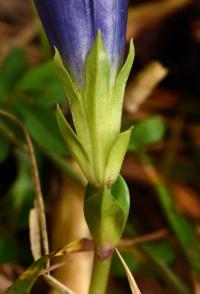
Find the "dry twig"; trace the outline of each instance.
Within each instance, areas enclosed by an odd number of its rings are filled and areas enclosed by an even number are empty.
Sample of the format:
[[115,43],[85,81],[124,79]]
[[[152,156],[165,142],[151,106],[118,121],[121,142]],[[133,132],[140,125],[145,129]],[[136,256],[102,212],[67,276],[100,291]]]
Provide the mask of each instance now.
[[49,253],[49,250],[48,239],[46,221],[45,216],[45,212],[42,194],[40,183],[39,173],[38,171],[37,164],[35,156],[34,149],[31,139],[28,132],[26,128],[21,121],[11,114],[1,109],[0,110],[0,115],[5,117],[9,119],[13,122],[20,127],[24,134],[27,145],[27,149],[31,167],[31,171],[32,175],[36,198],[36,202],[39,220],[41,232],[43,250],[45,255]]
[[135,246],[146,242],[151,242],[159,240],[164,238],[168,235],[168,231],[165,229],[163,229],[152,233],[141,236],[131,240],[129,239],[122,239],[119,244],[119,247],[122,248]]
[[[26,128],[21,121],[11,114],[1,109],[0,110],[0,115],[11,120],[14,123],[23,131],[27,145],[27,150],[30,162],[32,175],[36,198],[35,201],[36,206],[35,209],[37,211],[39,224],[40,224],[40,232],[42,241],[42,245],[45,256],[49,253],[49,248],[47,230],[46,222],[44,205],[39,176],[39,175],[34,149],[31,139],[28,132]],[[76,294],[49,274],[42,275],[45,280],[62,294]],[[35,229],[30,233],[31,237],[31,245],[34,258],[40,257],[40,244],[37,244],[40,240],[39,236],[35,240],[35,235],[33,239],[33,232],[36,233]],[[30,216],[32,225],[35,224],[36,218],[35,220],[36,215],[32,213],[32,217]],[[37,250],[36,248],[37,245]]]
[[153,90],[158,84],[159,82],[165,78],[168,72],[166,68],[162,66],[162,64],[157,61],[152,61],[142,70],[140,71],[128,85],[126,92],[124,105],[125,109],[128,113],[135,113],[139,108],[144,101],[149,97]]

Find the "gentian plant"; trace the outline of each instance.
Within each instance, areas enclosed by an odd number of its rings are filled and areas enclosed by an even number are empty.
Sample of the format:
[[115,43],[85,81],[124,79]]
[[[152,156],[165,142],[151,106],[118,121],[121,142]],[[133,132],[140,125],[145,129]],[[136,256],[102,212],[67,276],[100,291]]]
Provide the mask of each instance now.
[[128,0],[34,0],[51,46],[55,49],[55,65],[59,76],[63,83],[69,103],[73,119],[73,127],[68,123],[59,107],[57,109],[57,121],[65,142],[67,146],[79,164],[88,182],[85,195],[84,207],[85,217],[92,236],[95,247],[94,267],[91,282],[90,293],[105,293],[112,254],[123,233],[129,210],[129,194],[127,186],[120,174],[121,167],[130,139],[131,129],[120,133],[123,101],[125,87],[132,65],[134,57],[134,48],[131,40],[127,61],[123,65],[128,4]]

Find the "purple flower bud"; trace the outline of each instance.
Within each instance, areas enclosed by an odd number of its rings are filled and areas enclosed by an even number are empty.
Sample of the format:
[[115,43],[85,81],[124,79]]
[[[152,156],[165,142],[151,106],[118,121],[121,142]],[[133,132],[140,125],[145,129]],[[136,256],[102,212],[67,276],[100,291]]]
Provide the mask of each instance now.
[[97,34],[98,29],[101,31],[104,43],[110,62],[112,75],[115,76],[122,64],[125,44],[125,35],[127,18],[128,4],[128,0],[35,0],[36,6],[45,29],[51,45],[56,47],[60,53],[63,61],[68,70],[78,84],[83,84],[83,68],[87,53],[92,46]]

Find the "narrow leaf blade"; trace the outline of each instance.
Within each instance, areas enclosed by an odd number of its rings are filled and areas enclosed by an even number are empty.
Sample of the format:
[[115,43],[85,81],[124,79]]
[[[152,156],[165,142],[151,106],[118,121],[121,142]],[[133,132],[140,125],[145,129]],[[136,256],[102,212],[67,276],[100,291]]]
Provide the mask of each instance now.
[[48,257],[44,256],[33,263],[18,279],[6,292],[6,294],[29,294],[31,290],[32,287],[36,281],[40,273],[45,266],[48,259]]
[[112,131],[114,127],[115,132],[119,132],[121,124],[121,118],[123,103],[124,95],[126,84],[127,81],[131,70],[134,59],[135,52],[134,49],[133,41],[131,39],[129,53],[126,61],[124,65],[118,75],[113,88],[112,97],[109,107],[109,112],[110,122],[112,122],[112,124],[110,127]]
[[66,144],[69,149],[78,162],[83,172],[86,176],[88,178],[90,177],[89,166],[89,161],[88,156],[85,150],[77,137],[77,136],[65,118],[59,106],[57,106],[57,113],[56,111],[58,125],[61,133]]
[[141,293],[132,274],[126,263],[123,258],[119,251],[116,248],[116,252],[126,272],[127,277],[128,279],[132,294],[141,294]]
[[118,137],[114,143],[112,148],[110,152],[106,167],[106,179],[108,179],[108,181],[112,183],[115,182],[116,179],[120,172],[121,167],[125,154],[127,150],[131,134],[132,127],[130,129],[118,135]]
[[[57,256],[63,255],[67,253],[70,253],[82,251],[89,251],[93,249],[92,245],[92,241],[87,239],[80,239],[80,240],[72,242],[64,246],[60,249],[53,252],[48,255],[42,257],[37,260],[30,265],[27,270],[24,271],[20,277],[16,280],[12,286],[7,289],[5,293],[8,294],[29,294],[34,284],[44,268],[49,260]],[[72,293],[74,292],[69,292]]]
[[77,136],[83,144],[87,144],[88,146],[89,138],[89,134],[87,120],[86,118],[81,95],[76,85],[73,81],[70,75],[67,70],[63,64],[62,60],[59,53],[57,49],[55,49],[55,54],[54,61],[56,70],[59,77],[63,84],[69,103],[73,119],[74,125],[76,130]]

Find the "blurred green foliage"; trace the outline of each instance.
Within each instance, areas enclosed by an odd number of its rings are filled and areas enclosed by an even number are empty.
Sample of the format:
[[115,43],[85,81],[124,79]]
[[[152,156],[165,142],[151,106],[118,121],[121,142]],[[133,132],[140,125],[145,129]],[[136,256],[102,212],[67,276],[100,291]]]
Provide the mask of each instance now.
[[163,138],[166,131],[166,127],[164,122],[161,118],[153,116],[137,124],[133,130],[129,145],[129,151],[138,151],[142,149],[147,146],[154,144],[158,142]]
[[[37,158],[52,158],[53,162],[64,169],[70,169],[62,156],[68,155],[68,151],[59,132],[53,108],[65,98],[63,88],[58,79],[55,73],[52,61],[46,63],[29,69],[25,52],[21,49],[14,49],[3,62],[0,67],[0,108],[13,114],[24,123],[36,145],[37,153]],[[7,119],[0,117],[0,142],[1,184],[3,193],[0,197],[1,217],[3,220],[0,225],[0,262],[4,263],[13,262],[31,262],[30,255],[30,247],[28,239],[18,237],[25,233],[28,228],[29,212],[33,205],[34,193],[33,184],[30,171],[30,164],[25,149],[25,141],[21,130],[15,125]],[[12,170],[7,171],[6,166]]]

